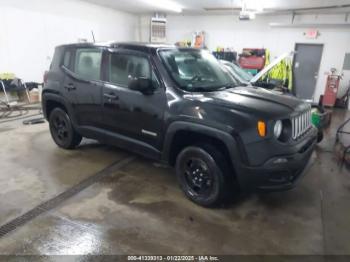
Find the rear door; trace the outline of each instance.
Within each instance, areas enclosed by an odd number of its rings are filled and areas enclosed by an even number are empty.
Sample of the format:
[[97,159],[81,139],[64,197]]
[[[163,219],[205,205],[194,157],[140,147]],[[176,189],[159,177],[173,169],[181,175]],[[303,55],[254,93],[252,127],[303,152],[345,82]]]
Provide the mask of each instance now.
[[[110,131],[123,135],[127,137],[136,143],[146,143],[155,148],[159,149],[163,126],[163,119],[166,103],[165,91],[161,84],[155,68],[149,56],[141,52],[129,50],[120,50],[113,52],[109,52],[107,60],[107,82],[103,90],[103,111],[105,128]],[[138,91],[128,89],[129,81],[138,77],[151,78],[156,89],[153,94],[146,95]]]
[[100,127],[102,123],[102,117],[101,102],[103,82],[101,80],[101,71],[102,55],[103,49],[96,47],[90,48],[78,48],[70,49],[66,54],[64,58],[64,62],[66,74],[64,82],[64,88],[65,96],[70,102],[73,108],[77,124],[80,126]]

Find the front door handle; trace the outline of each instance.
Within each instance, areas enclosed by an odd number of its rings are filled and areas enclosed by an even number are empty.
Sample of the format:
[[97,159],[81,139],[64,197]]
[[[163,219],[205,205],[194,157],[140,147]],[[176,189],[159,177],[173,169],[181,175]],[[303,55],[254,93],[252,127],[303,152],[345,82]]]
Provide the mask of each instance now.
[[117,95],[113,94],[106,94],[105,92],[104,97],[105,97],[109,99],[110,100],[118,100],[119,98]]
[[71,90],[75,90],[76,88],[76,87],[73,83],[69,83],[70,84],[66,84],[64,87],[69,91]]

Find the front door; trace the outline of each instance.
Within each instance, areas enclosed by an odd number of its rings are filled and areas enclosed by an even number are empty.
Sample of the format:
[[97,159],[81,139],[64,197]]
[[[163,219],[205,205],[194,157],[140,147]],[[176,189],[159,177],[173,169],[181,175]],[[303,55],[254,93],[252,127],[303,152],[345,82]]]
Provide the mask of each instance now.
[[319,74],[319,69],[322,56],[323,48],[323,44],[296,44],[295,50],[296,52],[294,59],[293,66],[294,92],[297,97],[303,99],[313,99],[314,94]]
[[[103,112],[105,128],[110,131],[126,137],[135,143],[145,143],[159,150],[163,124],[163,118],[166,102],[165,91],[161,86],[154,67],[150,58],[141,52],[124,50],[113,52],[109,52],[107,60],[107,83],[103,89]],[[153,94],[146,95],[138,91],[132,90],[128,88],[130,81],[140,77],[151,79],[156,89]]]

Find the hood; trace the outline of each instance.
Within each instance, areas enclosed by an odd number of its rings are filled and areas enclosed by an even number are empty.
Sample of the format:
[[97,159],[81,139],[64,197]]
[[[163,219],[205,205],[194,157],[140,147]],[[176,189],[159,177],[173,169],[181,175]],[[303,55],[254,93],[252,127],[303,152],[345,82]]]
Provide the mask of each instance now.
[[273,68],[277,65],[283,60],[288,57],[293,55],[294,53],[294,51],[286,53],[285,53],[280,56],[277,58],[271,63],[262,70],[257,74],[250,80],[250,83],[253,84],[256,82],[266,74]]
[[242,110],[253,113],[262,117],[278,117],[283,115],[290,114],[294,111],[301,111],[306,110],[307,104],[300,100],[292,96],[282,95],[278,94],[278,93],[261,88],[253,87],[247,87],[238,87],[229,89],[222,91],[204,93],[200,95],[193,94],[192,99],[195,98],[203,102],[213,103],[217,105],[224,106],[238,110],[236,111]]

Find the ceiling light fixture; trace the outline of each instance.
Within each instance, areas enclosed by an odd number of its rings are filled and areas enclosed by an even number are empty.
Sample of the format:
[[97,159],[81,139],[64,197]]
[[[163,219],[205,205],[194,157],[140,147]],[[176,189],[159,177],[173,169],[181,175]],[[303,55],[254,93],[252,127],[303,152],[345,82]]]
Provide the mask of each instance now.
[[248,10],[253,10],[257,12],[263,12],[264,8],[263,1],[261,0],[242,0],[242,9],[244,5]]
[[248,11],[246,6],[246,2],[244,1],[242,1],[242,9],[239,14],[239,20],[244,21],[249,20],[247,21],[255,19],[255,12],[251,11]]
[[[169,0],[144,0],[142,1],[150,5],[158,8],[162,10],[167,10],[178,13],[181,13],[183,9],[183,7],[177,3],[173,1]],[[159,10],[154,10],[157,11]]]

